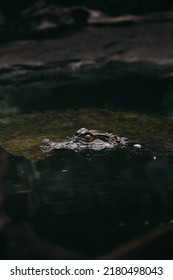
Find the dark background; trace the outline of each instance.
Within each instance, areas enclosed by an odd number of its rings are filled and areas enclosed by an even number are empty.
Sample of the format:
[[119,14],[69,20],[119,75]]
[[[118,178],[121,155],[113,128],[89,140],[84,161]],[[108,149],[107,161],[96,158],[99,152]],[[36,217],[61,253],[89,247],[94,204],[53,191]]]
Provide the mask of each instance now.
[[[139,14],[151,12],[158,11],[172,10],[173,6],[173,0],[143,0],[145,1],[137,0],[130,1],[128,0],[90,0],[73,0],[75,1],[67,0],[47,0],[43,1],[48,5],[52,4],[65,7],[68,6],[74,6],[78,5],[87,7],[91,9],[97,9],[102,11],[108,14],[113,15],[128,14],[130,13],[135,14]],[[0,8],[4,17],[8,20],[12,20],[20,16],[20,12],[25,9],[31,6],[32,4],[41,1],[29,0],[0,0]]]
[[[10,114],[15,110],[20,113],[44,111],[51,109],[55,110],[87,108],[89,118],[90,108],[126,109],[138,112],[140,121],[140,113],[161,114],[173,114],[173,69],[172,44],[173,16],[169,18],[161,18],[161,12],[167,15],[173,8],[173,0],[147,0],[142,1],[116,0],[88,0],[84,1],[66,0],[43,1],[25,0],[0,0],[0,111]],[[66,159],[67,167],[71,172],[69,178],[67,172],[67,193],[58,196],[58,201],[63,208],[70,207],[73,196],[75,207],[78,194],[78,186],[83,199],[89,196],[89,201],[93,203],[94,210],[90,208],[76,219],[75,228],[71,215],[67,213],[65,218],[59,215],[59,209],[51,216],[52,207],[51,202],[46,208],[42,208],[33,215],[34,230],[25,217],[25,208],[32,212],[32,198],[27,192],[20,195],[15,191],[4,201],[4,183],[9,174],[10,181],[9,185],[14,187],[15,180],[25,182],[30,188],[30,174],[32,174],[33,190],[34,195],[39,191],[39,183],[41,187],[41,197],[45,198],[41,182],[34,183],[33,163],[18,157],[14,158],[3,149],[0,154],[0,176],[2,191],[0,189],[0,201],[2,230],[0,232],[0,257],[9,259],[22,258],[68,258],[84,258],[72,252],[61,252],[62,248],[52,246],[49,239],[43,240],[46,234],[53,233],[56,240],[61,225],[62,239],[68,237],[70,227],[72,244],[74,240],[83,242],[83,230],[86,227],[81,227],[81,220],[86,221],[86,225],[91,224],[90,239],[87,231],[84,232],[87,240],[84,244],[87,250],[94,245],[100,234],[100,227],[103,233],[98,249],[103,245],[105,236],[109,246],[103,250],[114,249],[115,244],[110,242],[109,233],[116,242],[111,226],[115,225],[115,232],[117,225],[110,220],[114,218],[111,207],[105,210],[105,203],[101,204],[99,198],[107,201],[112,199],[112,187],[115,191],[114,185],[109,184],[110,192],[106,193],[109,179],[116,174],[123,180],[125,174],[135,173],[138,166],[142,166],[141,187],[141,192],[136,199],[139,189],[138,185],[133,184],[135,197],[126,197],[128,192],[123,190],[121,183],[128,186],[129,182],[120,181],[119,190],[124,202],[120,206],[125,207],[130,202],[134,207],[129,206],[130,210],[124,213],[128,215],[140,215],[138,208],[142,205],[141,201],[147,197],[154,197],[154,211],[147,208],[146,213],[154,214],[154,218],[158,216],[157,226],[162,222],[163,208],[168,214],[168,221],[172,216],[172,201],[168,204],[169,198],[172,199],[172,185],[169,181],[169,176],[165,180],[163,169],[172,178],[172,157],[168,163],[164,161],[161,169],[155,160],[156,179],[150,176],[152,188],[145,188],[145,171],[147,170],[148,158],[142,158],[143,162],[135,160],[128,163],[126,156],[122,155],[122,161],[117,163],[117,155],[111,158],[96,159],[96,165],[76,155],[68,154]],[[59,7],[79,6],[101,11],[109,16],[115,16],[131,14],[140,16],[141,22],[124,23],[120,26],[115,24],[96,26],[87,25],[80,29],[78,25],[71,26],[61,19],[61,15],[56,14],[55,19],[59,16],[61,25],[57,20],[57,27],[54,34],[45,29],[41,35],[35,31],[33,17],[22,18],[22,12],[36,4],[44,4],[45,8],[51,5]],[[143,256],[141,250],[139,255],[132,252],[132,258],[152,258],[152,252],[155,258],[172,258],[172,224],[163,227],[163,233],[161,227],[156,228],[155,236],[151,241],[147,235],[143,245],[146,251]],[[57,158],[51,157],[37,164],[43,175],[42,180],[49,186],[59,163],[61,172],[62,166],[61,159],[66,157],[58,154]],[[94,193],[92,179],[96,177],[101,179],[101,185],[105,181],[105,188],[100,196],[100,183]],[[15,138],[16,134],[15,128],[9,126],[8,139],[9,145],[13,146],[9,135]],[[75,122],[72,117],[70,124],[63,123],[66,134],[70,136],[69,127],[74,126]],[[146,21],[144,15],[157,13],[157,20]],[[69,185],[73,185],[73,178],[80,182],[69,194]],[[119,213],[120,207],[115,202],[114,214]],[[97,210],[102,212],[104,220],[101,224]],[[44,137],[48,137],[45,128],[46,123],[42,121]],[[65,239],[64,247],[76,251],[76,247],[70,248]],[[16,220],[15,214],[21,216],[21,221],[15,224]],[[158,184],[163,177],[163,183],[160,187],[163,192],[159,191]],[[90,180],[84,192],[85,178]],[[48,13],[50,23],[55,14]],[[136,230],[135,226],[129,234],[130,238]],[[46,13],[38,24],[48,18]],[[57,119],[55,137],[57,134],[59,119]],[[149,218],[145,215],[142,227]],[[147,128],[154,135],[151,125]],[[31,143],[34,138],[31,128]],[[27,133],[24,139],[29,144]],[[95,127],[99,129],[99,123],[94,123]],[[108,231],[107,221],[111,223]],[[36,149],[39,149],[39,143],[36,143]],[[65,177],[62,171],[62,177],[58,175],[60,179]],[[68,194],[70,202],[66,204]],[[37,202],[37,196],[34,196],[34,202]],[[88,224],[88,212],[91,218]],[[3,124],[8,128],[8,121]],[[50,230],[52,223],[55,230]],[[130,187],[129,196],[133,194]],[[105,131],[109,129],[105,123]],[[22,152],[22,146],[17,149]],[[100,177],[104,172],[105,178]],[[62,186],[58,181],[57,187]],[[119,196],[115,193],[115,200]],[[146,242],[151,243],[146,247]],[[113,166],[117,166],[116,172]],[[19,124],[17,130],[21,129]],[[37,18],[35,22],[37,28]],[[167,140],[172,142],[172,138]],[[79,170],[83,166],[82,172]]]

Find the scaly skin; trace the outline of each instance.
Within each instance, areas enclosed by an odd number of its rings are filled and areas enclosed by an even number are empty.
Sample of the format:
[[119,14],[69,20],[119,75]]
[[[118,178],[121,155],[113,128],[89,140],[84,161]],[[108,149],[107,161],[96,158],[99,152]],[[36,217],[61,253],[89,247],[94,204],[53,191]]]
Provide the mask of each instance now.
[[91,151],[95,153],[104,152],[112,150],[118,148],[132,147],[135,149],[140,149],[141,145],[134,142],[129,141],[128,139],[124,137],[120,137],[111,133],[96,131],[98,130],[89,130],[85,128],[82,128],[77,131],[75,135],[69,139],[65,141],[59,142],[53,142],[48,139],[44,139],[41,144],[41,149],[46,152],[50,151],[54,149],[61,149],[72,150],[76,152],[80,153],[84,151]]

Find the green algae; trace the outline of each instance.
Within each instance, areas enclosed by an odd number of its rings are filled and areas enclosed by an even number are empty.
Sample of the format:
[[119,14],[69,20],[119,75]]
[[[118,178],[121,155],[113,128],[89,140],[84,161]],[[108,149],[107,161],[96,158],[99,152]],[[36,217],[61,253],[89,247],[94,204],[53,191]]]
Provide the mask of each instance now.
[[125,111],[116,111],[112,109],[104,109],[93,108],[89,109],[73,109],[67,110],[49,111],[41,113],[36,112],[25,114],[15,115],[17,116],[0,117],[0,131],[1,129],[0,145],[13,155],[22,156],[33,161],[37,161],[46,157],[48,155],[41,151],[39,145],[44,138],[48,138],[54,141],[58,141],[72,136],[78,128],[85,127],[91,129],[96,129],[104,131],[111,132],[120,136],[124,136],[137,141],[142,142],[146,141],[149,139],[162,139],[171,150],[173,147],[173,120],[171,117],[150,115]]

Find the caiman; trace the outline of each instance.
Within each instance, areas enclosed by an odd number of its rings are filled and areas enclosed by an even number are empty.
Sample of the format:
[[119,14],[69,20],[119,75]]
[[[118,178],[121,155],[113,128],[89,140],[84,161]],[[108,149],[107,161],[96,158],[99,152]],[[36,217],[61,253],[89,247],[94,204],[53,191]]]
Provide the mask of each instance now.
[[59,149],[72,150],[78,153],[85,153],[89,155],[94,154],[100,154],[113,150],[118,149],[123,149],[131,153],[143,154],[143,153],[152,155],[165,153],[167,152],[166,148],[161,148],[158,144],[149,144],[145,143],[140,145],[138,142],[132,141],[125,137],[120,137],[112,133],[98,131],[96,130],[91,130],[84,128],[80,128],[82,129],[77,130],[76,134],[72,137],[64,141],[60,142],[54,142],[48,139],[44,139],[41,144],[41,149],[47,152],[55,149]]

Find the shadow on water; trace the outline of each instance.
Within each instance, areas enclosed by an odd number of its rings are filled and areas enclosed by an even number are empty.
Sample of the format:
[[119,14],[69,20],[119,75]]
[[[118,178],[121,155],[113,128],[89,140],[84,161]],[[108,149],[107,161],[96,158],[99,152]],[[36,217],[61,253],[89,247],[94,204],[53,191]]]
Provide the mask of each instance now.
[[[154,157],[150,155],[130,155],[123,150],[112,151],[103,155],[90,158],[82,157],[71,151],[55,151],[52,155],[41,161],[35,163],[22,157],[15,157],[2,150],[0,157],[2,162],[1,167],[1,243],[4,247],[1,251],[2,258],[61,258],[95,258],[134,239],[146,234],[158,226],[162,227],[163,223],[171,223],[173,218],[173,158],[162,156]],[[143,258],[153,258],[146,254]],[[55,251],[57,245],[58,251],[58,256]],[[163,258],[161,253],[156,257]],[[167,257],[172,257],[171,251]]]
[[[172,85],[150,78],[143,80],[137,76],[128,80],[116,78],[101,82],[94,79],[94,84],[90,82],[71,84],[50,90],[37,89],[30,95],[32,89],[27,90],[27,95],[21,94],[21,90],[15,91],[12,100],[9,91],[9,101],[3,98],[7,94],[2,94],[1,110],[4,108],[4,116],[0,116],[0,124],[1,134],[0,145],[4,147],[0,152],[0,257],[8,259],[71,259],[102,258],[112,250],[119,250],[123,252],[123,246],[144,236],[144,246],[149,235],[155,229],[161,232],[161,228],[165,229],[164,225],[173,226],[173,156],[169,153],[164,153],[164,149],[154,158],[152,152],[141,154],[129,154],[127,150],[119,149],[100,156],[83,157],[74,152],[62,150],[55,151],[49,156],[44,155],[39,147],[43,138],[48,138],[52,141],[59,141],[73,135],[76,130],[82,127],[110,132],[120,136],[124,136],[139,143],[152,142],[152,150],[157,148],[153,139],[157,142],[162,141],[167,150],[173,150],[172,141],[173,134],[172,129],[173,122],[172,115]],[[131,258],[155,259],[173,258],[173,243],[171,234],[172,228],[169,234],[148,246],[138,254],[131,252]],[[127,254],[116,255],[116,258],[130,258]],[[14,116],[8,116],[9,103]]]

